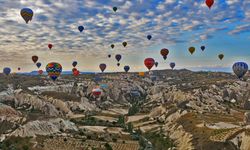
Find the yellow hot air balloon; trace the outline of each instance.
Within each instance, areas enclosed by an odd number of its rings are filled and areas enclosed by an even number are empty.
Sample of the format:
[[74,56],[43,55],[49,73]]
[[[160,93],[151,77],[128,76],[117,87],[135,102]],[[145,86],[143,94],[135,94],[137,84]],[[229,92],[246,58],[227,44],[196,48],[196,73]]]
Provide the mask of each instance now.
[[189,50],[189,51],[192,55],[195,51],[195,47],[190,47]]

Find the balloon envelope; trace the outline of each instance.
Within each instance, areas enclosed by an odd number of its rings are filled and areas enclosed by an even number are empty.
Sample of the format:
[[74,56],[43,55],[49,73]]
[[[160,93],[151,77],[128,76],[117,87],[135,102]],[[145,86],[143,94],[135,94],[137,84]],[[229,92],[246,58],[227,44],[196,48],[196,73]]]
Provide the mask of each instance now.
[[149,71],[155,64],[155,60],[152,58],[147,58],[144,60],[144,64],[148,69]]
[[195,47],[190,47],[189,50],[189,51],[192,55],[195,51]]
[[165,60],[166,60],[168,53],[169,55],[169,50],[165,48],[163,48],[163,50],[162,48],[160,52],[164,59]]
[[119,54],[118,53],[115,57],[118,62],[121,60],[122,56]]
[[149,40],[151,40],[152,36],[150,35],[148,35],[147,38]]
[[111,58],[111,55],[109,53],[108,58]]
[[205,50],[205,46],[201,46],[201,50],[204,51]]
[[106,68],[106,64],[103,63],[99,65],[100,70],[103,72],[104,72]]
[[48,48],[50,49],[54,46],[52,44],[48,44]]
[[92,91],[93,96],[98,97],[102,94],[102,90],[99,88],[94,88]]
[[127,46],[127,42],[123,42],[122,44],[125,48]]
[[111,44],[111,45],[112,50],[115,46],[114,44]]
[[224,57],[224,54],[219,54],[218,56],[221,61]]
[[20,12],[20,13],[22,17],[25,21],[27,23],[32,20],[33,15],[33,11],[29,8],[23,8]]
[[35,64],[38,60],[38,56],[32,56],[32,60]]
[[117,7],[113,7],[113,11],[115,12],[119,9]]
[[73,61],[72,66],[75,67],[76,67],[78,63],[76,62],[78,61]]
[[206,0],[206,4],[209,8],[210,9],[214,3],[214,0]]
[[74,76],[78,76],[80,73],[80,71],[79,70],[75,70],[73,73]]
[[38,74],[40,75],[43,74],[43,70],[38,70]]
[[155,62],[155,67],[158,67],[158,62]]
[[41,67],[41,63],[39,62],[35,64],[37,65],[36,66],[39,68]]
[[22,70],[20,69],[22,68],[18,67],[18,71]]
[[173,70],[175,66],[175,64],[176,63],[172,62],[171,61],[170,66]]
[[126,71],[127,73],[130,69],[130,67],[128,66],[124,66],[125,73]]
[[78,29],[81,33],[84,29],[84,27],[83,26],[79,26]]
[[5,75],[9,75],[11,73],[11,69],[9,67],[5,67],[3,70],[3,72]]
[[246,73],[248,70],[248,65],[244,62],[238,62],[234,63],[234,64],[232,68],[234,72],[237,76],[239,79],[243,77]]
[[46,71],[52,80],[55,81],[60,75],[62,71],[62,66],[58,63],[54,62],[50,62],[52,63],[47,64],[46,69]]

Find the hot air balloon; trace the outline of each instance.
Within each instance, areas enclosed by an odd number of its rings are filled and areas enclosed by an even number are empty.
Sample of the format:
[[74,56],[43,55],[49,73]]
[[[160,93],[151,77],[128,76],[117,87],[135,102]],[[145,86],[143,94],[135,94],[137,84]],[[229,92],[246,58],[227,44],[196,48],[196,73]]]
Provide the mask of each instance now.
[[112,50],[115,46],[114,44],[111,44],[111,45]]
[[3,70],[3,72],[5,75],[9,75],[11,73],[11,69],[9,67],[5,67]]
[[206,0],[206,4],[209,8],[210,10],[213,4],[214,4],[214,0]]
[[122,56],[119,54],[118,53],[115,57],[118,62],[121,60]]
[[111,55],[109,53],[108,58],[111,58]]
[[152,58],[147,58],[144,60],[144,64],[148,69],[149,71],[155,64],[155,60]]
[[38,56],[32,56],[32,60],[35,64],[38,60]]
[[127,42],[123,42],[122,44],[125,48],[127,46]]
[[36,66],[39,68],[41,67],[41,63],[39,62],[35,64],[37,65]]
[[158,62],[155,62],[155,67],[158,67]]
[[140,75],[138,76],[144,77],[146,75],[144,74],[146,73],[142,72],[137,73]]
[[32,20],[33,15],[33,11],[29,8],[23,8],[20,12],[20,13],[22,17],[25,21],[28,25],[28,22]]
[[147,35],[147,39],[150,40],[151,40],[152,36],[151,35]]
[[165,61],[167,58],[168,53],[169,55],[169,50],[165,48],[163,48],[163,50],[162,48],[160,52],[164,59]]
[[79,70],[75,70],[73,73],[74,76],[78,76],[80,73],[80,71]]
[[201,46],[201,50],[204,51],[205,50],[205,46]]
[[120,65],[120,63],[117,63],[118,68]]
[[171,61],[170,66],[173,70],[175,66],[175,64],[176,63],[172,62]]
[[234,64],[232,68],[234,72],[240,80],[245,74],[248,70],[248,65],[244,62],[238,62],[234,63]]
[[41,75],[43,74],[43,70],[38,70],[38,74]]
[[98,97],[102,94],[102,90],[99,88],[94,88],[92,91],[92,95],[97,98]]
[[192,55],[195,51],[195,47],[190,47],[189,50],[189,51]]
[[73,74],[74,72],[75,71],[78,69],[74,68],[73,68],[72,71]]
[[218,57],[221,61],[224,57],[224,54],[219,54]]
[[103,63],[99,65],[100,70],[103,72],[104,72],[107,66],[105,66],[107,65]]
[[84,29],[84,27],[82,26],[78,26],[78,29],[81,33]]
[[62,71],[62,66],[58,63],[52,62],[48,64],[47,63],[46,70],[46,71],[52,80],[55,81],[60,75]]
[[48,48],[51,50],[53,46],[52,44],[48,44]]
[[113,11],[115,12],[119,9],[117,7],[113,7]]
[[126,71],[127,73],[130,69],[130,67],[128,66],[124,66],[125,73]]
[[73,61],[72,66],[75,67],[76,67],[78,63],[76,62],[78,61]]
[[18,71],[22,70],[20,69],[22,68],[18,67]]

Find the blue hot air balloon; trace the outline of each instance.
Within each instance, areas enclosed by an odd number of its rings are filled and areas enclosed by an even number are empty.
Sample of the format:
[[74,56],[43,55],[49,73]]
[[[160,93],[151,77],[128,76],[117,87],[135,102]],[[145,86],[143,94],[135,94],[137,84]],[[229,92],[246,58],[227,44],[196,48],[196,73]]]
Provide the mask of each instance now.
[[9,75],[11,73],[11,69],[9,67],[5,67],[3,70],[3,72],[5,75]]
[[152,36],[150,35],[148,35],[147,38],[149,40],[151,40]]
[[205,46],[201,46],[201,50],[204,51],[205,50]]
[[25,21],[27,23],[32,20],[33,15],[33,11],[29,8],[23,8],[20,13],[22,17]]
[[81,33],[84,29],[84,27],[83,26],[79,26],[78,29]]
[[76,67],[77,63],[78,65],[77,61],[73,61],[72,66],[75,67]]
[[173,70],[175,66],[175,64],[176,63],[172,62],[171,61],[170,66]]
[[39,68],[41,67],[41,63],[39,62],[35,64],[37,65],[36,66]]
[[124,66],[125,73],[126,71],[127,73],[130,69],[130,67],[128,66]]
[[234,72],[240,80],[245,74],[248,70],[248,65],[244,62],[238,62],[234,63],[234,64],[232,68]]

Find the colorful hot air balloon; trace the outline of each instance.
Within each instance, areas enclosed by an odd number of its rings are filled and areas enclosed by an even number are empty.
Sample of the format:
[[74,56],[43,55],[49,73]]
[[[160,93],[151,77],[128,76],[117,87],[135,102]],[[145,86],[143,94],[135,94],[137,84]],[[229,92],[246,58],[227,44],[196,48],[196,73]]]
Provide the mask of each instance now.
[[239,79],[240,79],[245,75],[248,70],[248,65],[244,62],[238,62],[234,63],[234,64],[232,68],[235,74],[236,74]]
[[75,67],[77,66],[78,62],[77,61],[73,61],[72,66]]
[[78,76],[80,73],[80,71],[79,70],[75,70],[73,73],[74,76]]
[[84,27],[82,26],[78,26],[78,29],[81,33],[84,29]]
[[172,62],[171,61],[170,66],[173,70],[175,66],[175,64],[176,63]]
[[48,44],[48,48],[51,50],[53,46],[52,44]]
[[118,62],[121,60],[122,56],[119,54],[118,53],[115,57]]
[[39,62],[37,64],[36,62],[36,66],[38,67],[38,70],[41,66],[41,63]]
[[97,98],[102,94],[102,90],[99,88],[94,88],[92,91],[92,95]]
[[224,54],[219,54],[218,57],[221,61],[224,57]]
[[150,40],[151,40],[152,36],[151,35],[147,35],[147,39]]
[[155,62],[155,67],[158,67],[158,62]]
[[190,47],[189,50],[189,51],[192,55],[195,51],[195,47]]
[[32,56],[32,60],[35,64],[38,60],[38,56]]
[[155,64],[155,60],[152,58],[147,58],[144,60],[144,64],[148,69],[149,71]]
[[165,61],[167,58],[168,53],[169,55],[169,50],[165,48],[163,48],[163,50],[162,48],[160,52],[164,59]]
[[205,4],[206,2],[206,4],[209,8],[210,10],[213,4],[214,4],[214,0],[206,0]]
[[46,71],[52,80],[55,81],[60,75],[62,71],[62,66],[58,63],[52,62],[48,64],[47,63],[46,70]]
[[204,51],[205,50],[205,46],[201,46],[201,50]]
[[108,58],[111,58],[111,55],[109,53]]
[[103,63],[99,65],[100,70],[103,72],[104,72],[107,66],[105,66],[107,65]]
[[119,9],[117,7],[113,7],[113,11],[115,12]]
[[115,46],[114,44],[111,44],[111,45],[112,50]]
[[25,21],[28,25],[28,22],[32,20],[33,15],[33,11],[29,8],[23,8],[20,12],[20,13],[22,17]]
[[124,66],[125,73],[126,71],[127,73],[130,69],[130,67],[128,66]]
[[3,70],[3,72],[5,75],[9,75],[11,73],[11,69],[9,67],[5,67]]
[[38,70],[38,74],[41,75],[43,74],[43,70]]
[[125,48],[127,46],[127,42],[123,42],[122,44]]

